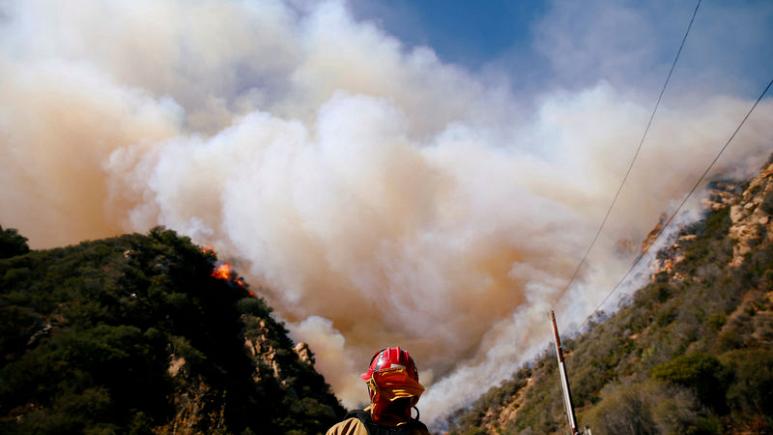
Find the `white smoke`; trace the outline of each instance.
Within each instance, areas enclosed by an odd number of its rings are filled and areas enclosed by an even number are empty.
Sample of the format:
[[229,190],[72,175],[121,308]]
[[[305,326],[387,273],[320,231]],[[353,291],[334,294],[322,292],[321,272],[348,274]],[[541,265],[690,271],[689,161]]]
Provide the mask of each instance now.
[[[345,3],[178,1],[30,1],[1,3],[0,56],[0,223],[20,229],[36,247],[47,247],[165,224],[244,262],[251,281],[267,286],[265,296],[287,322],[295,339],[308,341],[317,355],[317,366],[347,406],[368,400],[358,377],[374,351],[396,343],[413,353],[430,387],[422,401],[423,415],[432,420],[476,397],[544,345],[547,334],[544,313],[552,306],[569,313],[563,322],[579,322],[626,268],[633,252],[619,250],[620,239],[638,243],[675,199],[681,198],[750,105],[745,97],[703,94],[701,103],[664,106],[619,203],[572,296],[576,304],[569,308],[562,290],[613,195],[651,109],[652,95],[601,80],[575,90],[544,89],[534,101],[517,102],[504,84],[488,82],[465,69],[441,62],[429,48],[407,48],[372,24],[353,20]],[[773,144],[773,124],[752,120],[722,161],[720,169],[753,167]],[[758,121],[772,118],[773,105],[764,102],[754,115]]]

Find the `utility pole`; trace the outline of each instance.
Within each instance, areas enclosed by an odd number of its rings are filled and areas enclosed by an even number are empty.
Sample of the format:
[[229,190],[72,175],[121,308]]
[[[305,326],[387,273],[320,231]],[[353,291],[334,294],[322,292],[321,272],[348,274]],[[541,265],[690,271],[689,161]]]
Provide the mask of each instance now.
[[569,382],[564,360],[557,324],[554,311],[550,310],[550,319],[554,337],[554,341],[559,370],[561,377],[563,396],[568,422],[569,422],[572,435],[580,435],[578,428],[573,406]]

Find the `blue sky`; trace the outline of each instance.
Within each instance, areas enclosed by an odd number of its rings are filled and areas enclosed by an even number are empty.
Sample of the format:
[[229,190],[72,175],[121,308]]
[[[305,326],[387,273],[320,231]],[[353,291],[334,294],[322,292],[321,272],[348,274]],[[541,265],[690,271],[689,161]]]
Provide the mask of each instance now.
[[531,37],[532,25],[546,12],[547,6],[544,2],[495,0],[478,2],[431,0],[422,1],[402,0],[368,0],[352,3],[355,13],[364,18],[374,19],[392,34],[410,45],[425,45],[433,47],[443,58],[451,62],[473,66],[483,64],[502,55],[515,47],[526,48]]
[[[586,86],[603,79],[619,86],[653,90],[659,88],[673,58],[696,2],[655,0],[647,2],[590,0],[581,2],[559,1],[512,1],[498,0],[474,2],[459,0],[359,0],[350,3],[355,16],[374,22],[408,46],[424,45],[432,48],[442,60],[478,72],[494,72],[508,76],[515,90]],[[707,91],[753,96],[773,74],[773,2],[767,0],[731,1],[703,0],[674,81],[686,89],[703,94]]]

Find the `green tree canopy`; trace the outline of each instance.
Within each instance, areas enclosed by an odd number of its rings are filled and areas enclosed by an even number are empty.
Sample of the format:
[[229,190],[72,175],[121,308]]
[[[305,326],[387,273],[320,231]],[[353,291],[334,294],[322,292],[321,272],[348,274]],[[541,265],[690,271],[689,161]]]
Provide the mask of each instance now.
[[7,258],[28,253],[29,249],[27,242],[28,239],[18,233],[17,229],[10,228],[4,229],[0,225],[0,258]]

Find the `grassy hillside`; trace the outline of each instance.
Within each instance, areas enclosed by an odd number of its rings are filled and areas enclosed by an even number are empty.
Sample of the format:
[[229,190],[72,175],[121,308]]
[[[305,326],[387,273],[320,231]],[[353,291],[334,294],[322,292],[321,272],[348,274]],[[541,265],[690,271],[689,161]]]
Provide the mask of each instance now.
[[[566,341],[567,365],[580,424],[591,426],[594,435],[682,433],[686,434],[773,433],[773,216],[773,164],[769,164],[759,175],[733,192],[724,192],[703,220],[682,230],[674,244],[657,254],[659,270],[648,285],[640,289],[611,317],[597,316],[587,332]],[[453,434],[516,433],[533,434],[564,433],[566,426],[554,353],[546,349],[543,355],[496,388],[491,389],[468,409],[458,411],[450,421]]]
[[221,280],[211,277],[217,258],[171,231],[156,228],[146,236],[135,234],[57,249],[27,252],[24,240],[15,232],[2,229],[0,272],[0,433],[12,434],[45,433],[287,433],[308,434],[322,432],[345,412],[313,366],[313,357],[308,351],[296,353],[284,327],[272,319],[269,308],[233,276]]

